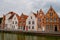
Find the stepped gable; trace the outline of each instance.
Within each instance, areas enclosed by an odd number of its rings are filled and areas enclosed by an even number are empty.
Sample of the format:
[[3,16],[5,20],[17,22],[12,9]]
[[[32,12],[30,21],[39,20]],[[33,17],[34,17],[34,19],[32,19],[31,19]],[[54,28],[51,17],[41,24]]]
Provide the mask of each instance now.
[[[26,24],[26,20],[28,16],[22,13],[20,17],[19,24],[19,26],[23,26],[23,28]],[[21,24],[20,25],[21,22],[25,22]]]
[[37,10],[37,15],[39,16],[36,16],[40,18],[44,17],[44,13],[41,8],[38,12]]
[[47,15],[50,16],[47,14],[51,13],[55,15],[53,16],[56,17],[54,16],[59,17],[55,10],[54,10],[52,6],[51,5],[48,11],[47,10],[46,17]]
[[22,13],[20,17],[20,20],[22,18],[27,19],[28,16]]

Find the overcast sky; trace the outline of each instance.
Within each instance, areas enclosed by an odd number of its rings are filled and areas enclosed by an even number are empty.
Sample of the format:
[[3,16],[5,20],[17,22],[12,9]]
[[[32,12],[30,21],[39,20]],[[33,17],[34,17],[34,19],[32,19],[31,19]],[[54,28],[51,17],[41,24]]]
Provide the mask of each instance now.
[[0,17],[4,14],[6,14],[11,11],[13,11],[20,15],[23,11],[24,14],[28,14],[27,15],[31,13],[32,11],[35,12],[38,10],[42,9],[44,12],[45,14],[51,5],[60,16],[60,0],[0,0]]

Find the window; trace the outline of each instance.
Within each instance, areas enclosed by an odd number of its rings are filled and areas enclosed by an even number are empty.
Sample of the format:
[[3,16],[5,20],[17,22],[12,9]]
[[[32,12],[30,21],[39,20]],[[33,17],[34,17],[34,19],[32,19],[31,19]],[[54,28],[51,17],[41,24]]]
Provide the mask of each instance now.
[[17,21],[15,21],[15,24],[17,24]]
[[50,19],[46,18],[46,22],[50,21],[48,20]]
[[49,28],[49,25],[46,25],[46,30],[50,29]]
[[13,30],[15,27],[16,26],[12,26]]
[[30,25],[29,28],[30,30]]
[[15,27],[16,26],[12,27],[15,28]]
[[54,22],[56,22],[56,20],[58,19],[54,18]]
[[53,13],[50,13],[50,16],[53,16]]
[[14,25],[14,20],[13,23]]
[[32,20],[32,15],[31,18]]
[[34,21],[32,21],[32,24],[34,24]]
[[30,24],[31,24],[30,20],[29,23]]
[[50,26],[50,31],[52,31],[53,30],[53,26],[51,24]]
[[50,22],[54,21],[52,20],[54,19],[50,18]]
[[32,29],[34,29],[34,26],[32,26]]

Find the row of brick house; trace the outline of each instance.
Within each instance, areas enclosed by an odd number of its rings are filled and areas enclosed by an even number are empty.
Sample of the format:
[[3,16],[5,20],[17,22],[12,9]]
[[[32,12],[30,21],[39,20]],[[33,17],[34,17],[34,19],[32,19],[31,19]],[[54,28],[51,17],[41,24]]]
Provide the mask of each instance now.
[[37,10],[37,13],[32,12],[34,13],[32,13],[28,16],[22,13],[20,17],[18,14],[17,14],[13,12],[10,12],[5,15],[3,15],[2,26],[1,28],[5,29],[8,30],[6,29],[11,30],[18,30],[23,31],[21,30],[30,31],[42,31],[51,32],[60,31],[60,19],[58,15],[52,7],[52,5],[47,12],[45,15],[44,13],[41,8],[38,12]]

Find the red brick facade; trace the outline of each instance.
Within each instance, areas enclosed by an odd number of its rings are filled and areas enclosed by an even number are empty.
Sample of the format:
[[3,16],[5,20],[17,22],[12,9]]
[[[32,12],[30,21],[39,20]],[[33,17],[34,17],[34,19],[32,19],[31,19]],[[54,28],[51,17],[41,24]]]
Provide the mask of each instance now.
[[59,18],[57,14],[53,8],[51,6],[50,8],[47,13],[46,13],[44,22],[45,26],[45,31],[51,32],[58,31],[59,31]]

